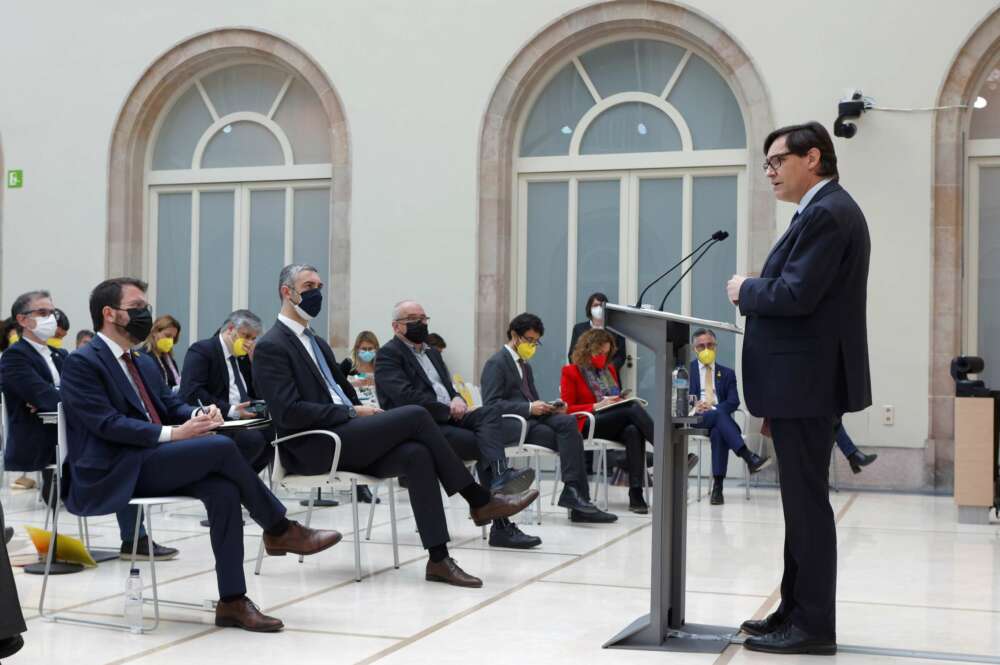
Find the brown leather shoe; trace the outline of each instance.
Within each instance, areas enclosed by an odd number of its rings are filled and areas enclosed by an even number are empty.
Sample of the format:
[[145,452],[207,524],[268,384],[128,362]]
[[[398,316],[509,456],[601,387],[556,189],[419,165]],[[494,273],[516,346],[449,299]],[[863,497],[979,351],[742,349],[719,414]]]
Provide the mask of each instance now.
[[475,588],[479,588],[483,586],[482,580],[468,574],[459,567],[454,559],[450,557],[447,557],[441,561],[436,563],[429,560],[427,562],[425,578],[428,581],[432,581],[441,582],[461,587]]
[[288,553],[300,555],[311,555],[332,547],[342,539],[342,534],[334,530],[318,530],[303,526],[295,521],[291,521],[288,528],[281,536],[262,535],[266,553],[271,556],[283,556]]
[[535,489],[531,489],[516,495],[498,494],[492,496],[489,503],[479,508],[470,509],[470,515],[477,526],[489,525],[493,520],[512,516],[520,512],[538,498],[539,492]]
[[221,627],[235,627],[254,632],[280,632],[283,628],[283,622],[276,618],[268,616],[260,612],[259,608],[245,596],[241,598],[226,602],[220,600],[216,606],[215,625]]

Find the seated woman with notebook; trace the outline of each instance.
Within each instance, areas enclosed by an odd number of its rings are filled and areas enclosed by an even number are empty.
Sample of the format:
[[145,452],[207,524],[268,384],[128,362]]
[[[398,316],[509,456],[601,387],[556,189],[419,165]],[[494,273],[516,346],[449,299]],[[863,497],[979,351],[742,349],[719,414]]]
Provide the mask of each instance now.
[[[573,349],[570,364],[563,366],[560,383],[562,400],[567,403],[568,413],[583,412],[594,412],[596,424],[595,437],[618,441],[626,446],[626,462],[629,479],[629,510],[641,514],[648,512],[642,489],[642,475],[645,471],[645,442],[653,440],[654,422],[643,406],[643,401],[623,396],[617,371],[609,361],[616,351],[616,341],[608,330],[594,328],[582,334]],[[697,457],[689,454],[688,461],[689,470],[697,461]],[[629,403],[618,406],[612,405],[624,401]],[[580,419],[581,428],[585,427],[585,421]]]

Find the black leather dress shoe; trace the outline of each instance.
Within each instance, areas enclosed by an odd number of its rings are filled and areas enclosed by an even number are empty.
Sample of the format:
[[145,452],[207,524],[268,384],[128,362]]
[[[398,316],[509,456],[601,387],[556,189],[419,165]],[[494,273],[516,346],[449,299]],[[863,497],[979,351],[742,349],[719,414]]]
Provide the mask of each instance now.
[[753,474],[757,473],[773,463],[773,458],[768,456],[763,457],[751,452],[748,456],[746,460],[749,472]]
[[5,659],[20,651],[24,644],[23,637],[19,634],[0,640],[0,658]]
[[524,469],[519,469],[507,468],[502,473],[495,476],[491,484],[490,491],[494,494],[508,494],[510,495],[519,494],[529,489],[534,481],[535,475],[534,470],[530,468]]
[[740,627],[741,631],[752,636],[761,636],[773,632],[782,626],[786,619],[775,612],[760,620],[747,620],[742,623]]
[[583,513],[591,513],[596,511],[597,509],[591,502],[584,498],[578,489],[571,485],[565,485],[558,500],[558,506],[572,510],[576,510]]
[[634,513],[639,514],[646,514],[650,511],[643,495],[643,490],[640,488],[630,488],[629,493],[629,510]]
[[574,509],[570,511],[570,521],[578,523],[611,523],[617,521],[618,517],[614,514],[600,510],[596,506],[592,506],[594,512],[582,512]]
[[876,454],[866,454],[858,450],[850,455],[847,459],[851,469],[854,474],[860,473],[863,467],[869,465],[877,459],[878,455]]
[[[371,504],[373,500],[373,495],[370,489],[367,485],[357,485],[357,498],[358,502]],[[375,498],[375,504],[381,503],[380,499]]]
[[713,486],[711,491],[710,500],[710,505],[723,505],[725,502],[723,494],[723,487],[721,483],[716,482]]
[[539,537],[529,535],[521,531],[514,522],[505,519],[494,521],[491,527],[489,538],[489,545],[493,547],[500,547],[518,549],[530,549],[541,545],[542,541]]
[[793,624],[789,622],[772,632],[764,635],[750,637],[745,640],[744,647],[750,650],[769,653],[780,654],[836,655],[837,647],[835,639],[819,637],[807,633]]
[[13,527],[4,527],[4,543],[7,544],[11,541],[14,535],[14,531]]
[[[165,561],[173,559],[178,555],[179,549],[159,545],[153,542],[153,558],[157,561]],[[142,559],[148,559],[150,542],[148,535],[140,538],[137,546],[136,553],[137,558]],[[131,556],[133,544],[132,542],[123,541],[120,550],[121,557]]]

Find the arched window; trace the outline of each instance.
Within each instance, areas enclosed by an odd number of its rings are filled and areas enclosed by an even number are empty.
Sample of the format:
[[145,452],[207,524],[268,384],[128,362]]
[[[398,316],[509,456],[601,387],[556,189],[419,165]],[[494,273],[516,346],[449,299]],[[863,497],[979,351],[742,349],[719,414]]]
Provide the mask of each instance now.
[[[531,101],[518,136],[517,239],[514,249],[515,309],[532,311],[543,318],[553,349],[535,362],[539,388],[546,397],[557,392],[559,368],[565,361],[571,325],[586,318],[584,307],[588,294],[600,290],[614,302],[635,302],[642,287],[718,229],[728,231],[732,239],[714,248],[666,302],[666,310],[717,320],[734,321],[737,313],[725,297],[724,282],[746,263],[741,248],[746,232],[747,129],[736,95],[708,57],[692,49],[657,38],[639,38],[602,44],[579,52],[556,68]],[[630,346],[625,381],[641,394],[653,393],[652,365],[644,361],[650,351]],[[657,307],[684,266],[646,294],[644,301]],[[735,344],[731,336],[720,343],[719,363],[735,366]]]
[[[203,71],[178,90],[153,129],[145,176],[148,198],[145,263],[150,283],[150,296],[157,313],[171,313],[186,324],[180,354],[194,340],[211,335],[232,309],[249,308],[269,324],[278,312],[277,277],[281,267],[290,262],[314,264],[324,276],[330,273],[331,144],[327,115],[314,89],[302,77],[271,62],[250,60]],[[320,318],[314,324],[318,333],[327,335],[327,320]]]
[[976,95],[969,126],[967,182],[968,194],[968,232],[966,236],[966,304],[965,347],[968,354],[983,357],[985,361],[985,372],[979,377],[985,380],[987,386],[996,386],[1000,381],[1000,353],[994,345],[983,342],[1000,338],[1000,62],[989,69]]

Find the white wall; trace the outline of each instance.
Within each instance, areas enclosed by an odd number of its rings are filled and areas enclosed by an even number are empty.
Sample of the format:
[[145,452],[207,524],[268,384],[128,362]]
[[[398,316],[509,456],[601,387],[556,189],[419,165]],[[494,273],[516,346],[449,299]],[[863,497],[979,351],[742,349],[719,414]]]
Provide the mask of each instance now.
[[[569,0],[431,0],[425,1],[319,0],[278,3],[262,0],[178,0],[165,4],[107,1],[96,5],[65,0],[47,3],[11,3],[0,22],[0,118],[5,168],[24,168],[26,188],[3,193],[2,308],[28,288],[49,287],[77,328],[87,326],[86,294],[104,276],[108,148],[119,107],[145,68],[170,47],[199,32],[241,25],[271,32],[296,44],[319,63],[341,95],[350,127],[353,165],[351,333],[369,326],[385,337],[392,303],[404,297],[422,300],[433,319],[431,327],[448,339],[447,357],[454,370],[471,376],[476,285],[477,149],[481,118],[498,77],[514,54],[547,23],[583,4]],[[943,7],[937,0],[851,0],[828,6],[785,0],[753,3],[703,0],[690,5],[728,31],[751,57],[765,83],[779,125],[815,118],[830,126],[844,88],[860,87],[882,105],[932,106],[947,69],[965,38],[995,5],[991,0],[966,0]],[[850,418],[848,425],[859,441],[875,445],[922,446],[927,436],[930,287],[931,115],[868,114],[861,120],[857,138],[837,141],[843,185],[858,199],[870,222],[873,246],[869,320],[875,403],[896,406],[896,426],[882,427],[878,412]],[[781,205],[775,223],[779,231],[791,215],[790,206]]]

